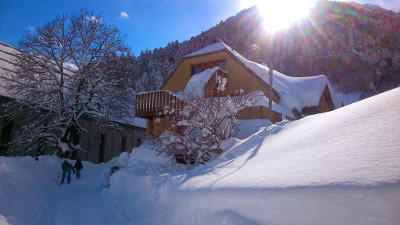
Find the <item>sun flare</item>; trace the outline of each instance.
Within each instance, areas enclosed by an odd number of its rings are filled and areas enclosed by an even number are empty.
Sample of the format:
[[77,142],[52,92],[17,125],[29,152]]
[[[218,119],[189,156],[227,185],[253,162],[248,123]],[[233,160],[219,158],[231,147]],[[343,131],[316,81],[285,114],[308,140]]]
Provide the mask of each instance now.
[[247,0],[242,0],[242,4],[243,8],[247,8],[253,5],[257,5],[261,14],[263,18],[263,23],[264,27],[267,32],[275,32],[284,29],[294,22],[298,20],[307,16],[310,10],[315,4],[315,0],[255,0],[251,1]]

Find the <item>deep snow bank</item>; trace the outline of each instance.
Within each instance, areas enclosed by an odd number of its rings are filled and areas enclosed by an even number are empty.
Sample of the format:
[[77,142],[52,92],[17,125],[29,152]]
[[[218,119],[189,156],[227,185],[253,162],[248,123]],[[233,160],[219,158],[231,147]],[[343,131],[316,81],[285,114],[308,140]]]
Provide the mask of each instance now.
[[[28,224],[23,222],[28,218],[31,224],[37,224],[44,218],[49,207],[43,200],[47,198],[47,191],[52,184],[52,180],[42,179],[38,180],[37,177],[48,177],[48,170],[43,166],[38,166],[39,162],[30,157],[0,157],[0,224]],[[55,186],[55,182],[53,182],[53,186]]]
[[[83,162],[82,179],[78,181],[72,173],[72,183],[57,186],[61,179],[61,165],[64,160],[51,156],[41,156],[38,162],[30,157],[0,157],[0,225],[13,224],[19,225],[70,224],[126,224],[129,219],[129,215],[124,216],[123,212],[123,208],[120,203],[116,202],[114,198],[103,192],[103,170],[108,169],[115,163],[116,159],[108,163],[94,164],[87,162]],[[73,164],[76,161],[69,161]]]
[[400,224],[400,105],[396,104],[400,98],[400,88],[393,90],[334,111],[309,117],[295,122],[283,122],[260,130],[244,140],[231,139],[224,142],[225,153],[209,164],[184,172],[146,172],[145,168],[136,169],[137,163],[130,164],[127,168],[117,171],[111,178],[110,191],[131,205],[136,224],[261,224]]

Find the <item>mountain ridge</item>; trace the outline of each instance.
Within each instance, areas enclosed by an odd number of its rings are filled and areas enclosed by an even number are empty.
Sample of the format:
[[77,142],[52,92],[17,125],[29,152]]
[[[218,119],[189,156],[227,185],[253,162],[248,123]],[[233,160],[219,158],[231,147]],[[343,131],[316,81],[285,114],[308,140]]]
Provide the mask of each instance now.
[[[286,30],[279,33],[276,39],[275,51],[273,51],[271,39],[262,29],[262,19],[256,6],[243,10],[189,40],[180,43],[177,41],[169,43],[166,47],[142,51],[138,57],[128,56],[131,73],[136,77],[136,89],[140,91],[155,90],[159,89],[183,57],[212,43],[219,38],[247,58],[253,61],[261,63],[270,63],[271,55],[275,55],[274,67],[279,71],[290,76],[304,76],[326,74],[331,82],[335,84],[340,92],[345,93],[363,92],[367,95],[371,95],[397,87],[400,83],[400,14],[369,4],[362,5],[357,3],[335,2],[322,0],[318,2],[310,14],[308,19],[295,23]],[[257,52],[253,46],[259,47]]]

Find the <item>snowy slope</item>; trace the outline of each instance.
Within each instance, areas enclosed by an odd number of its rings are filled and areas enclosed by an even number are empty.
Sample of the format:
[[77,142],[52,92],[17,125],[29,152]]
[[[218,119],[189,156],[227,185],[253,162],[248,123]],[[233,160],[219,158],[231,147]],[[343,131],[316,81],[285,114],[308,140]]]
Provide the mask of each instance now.
[[400,106],[394,103],[400,99],[400,88],[391,91],[350,105],[334,111],[309,117],[293,122],[282,122],[264,129],[245,139],[232,139],[225,142],[225,153],[211,163],[186,172],[172,172],[150,173],[136,168],[134,162],[111,177],[110,191],[131,205],[135,218],[134,224],[324,224],[400,224]]
[[[236,145],[209,166],[221,168],[216,172],[199,177],[194,177],[185,182],[185,186],[207,187],[222,188],[227,186],[260,188],[271,187],[312,186],[332,184],[342,184],[365,185],[396,182],[400,182],[400,138],[400,105],[391,103],[400,98],[400,88],[395,90],[332,112],[314,116],[310,116],[297,122],[287,124],[283,123],[270,127],[243,141],[232,140]],[[220,167],[228,161],[230,162],[229,166]]]
[[[196,168],[168,167],[164,165],[167,160],[158,157],[149,145],[144,144],[130,154],[126,153],[106,164],[93,164],[85,162],[81,180],[72,179],[71,184],[59,185],[62,160],[52,157],[41,157],[38,162],[30,157],[0,157],[0,224],[190,224],[400,224],[400,107],[397,103],[400,98],[400,88],[393,90],[330,112],[307,117],[293,122],[286,121],[273,125],[263,120],[243,121],[238,136],[223,143],[224,153],[214,161]],[[115,164],[122,167],[111,176],[109,189],[104,184],[104,172]]]

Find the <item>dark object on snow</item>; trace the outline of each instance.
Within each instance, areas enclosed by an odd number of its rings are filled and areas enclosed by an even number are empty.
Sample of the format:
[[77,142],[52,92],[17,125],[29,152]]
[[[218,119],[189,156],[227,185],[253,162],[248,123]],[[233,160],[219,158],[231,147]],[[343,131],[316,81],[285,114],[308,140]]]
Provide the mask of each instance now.
[[62,177],[61,184],[63,184],[66,176],[68,173],[67,181],[69,184],[71,179],[70,177],[71,171],[74,171],[75,173],[74,167],[69,163],[65,160],[62,165],[62,168],[63,172]]
[[74,166],[74,168],[79,169],[83,169],[83,165],[80,159],[78,158]]
[[76,178],[79,179],[80,179],[80,172],[82,168],[83,170],[83,166],[81,161],[78,157],[76,164],[75,162],[74,168],[76,169]]
[[177,163],[184,164],[191,164],[191,165],[195,164],[196,160],[195,161],[195,156],[193,155],[177,154],[176,153],[175,158]]
[[37,157],[35,157],[35,161],[39,161],[39,158]]
[[110,169],[111,173],[112,174],[121,168],[117,167],[119,166],[114,166]]

